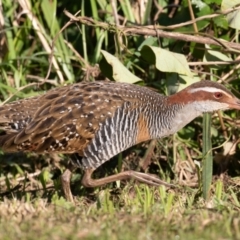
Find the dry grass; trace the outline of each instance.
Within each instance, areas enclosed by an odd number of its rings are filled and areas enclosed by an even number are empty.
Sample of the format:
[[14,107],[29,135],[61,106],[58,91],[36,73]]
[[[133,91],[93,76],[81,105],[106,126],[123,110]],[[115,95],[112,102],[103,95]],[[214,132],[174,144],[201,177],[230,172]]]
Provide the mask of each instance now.
[[197,193],[192,191],[176,192],[171,191],[166,192],[164,188],[151,188],[144,186],[132,187],[128,185],[121,191],[117,194],[113,193],[106,189],[95,193],[95,201],[92,201],[92,196],[76,198],[76,207],[56,195],[52,198],[52,202],[48,202],[45,198],[40,198],[29,201],[13,199],[12,200],[4,199],[0,204],[0,239],[6,239],[43,239],[142,239],[179,239],[239,239],[240,235],[240,226],[239,207],[234,206],[230,201],[222,201],[213,196],[211,200],[206,204],[202,199],[194,200]]

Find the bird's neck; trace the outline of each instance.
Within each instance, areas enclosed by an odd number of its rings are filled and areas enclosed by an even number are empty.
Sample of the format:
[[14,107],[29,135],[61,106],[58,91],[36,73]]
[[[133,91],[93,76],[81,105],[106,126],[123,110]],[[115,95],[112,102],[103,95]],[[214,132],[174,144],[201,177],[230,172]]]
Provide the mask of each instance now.
[[195,104],[180,104],[174,103],[176,104],[167,105],[164,110],[160,105],[159,110],[160,111],[153,111],[152,113],[152,117],[153,121],[149,121],[149,124],[150,134],[152,138],[159,138],[170,135],[175,133],[181,129],[190,122],[197,117],[201,115],[201,112],[197,110]]

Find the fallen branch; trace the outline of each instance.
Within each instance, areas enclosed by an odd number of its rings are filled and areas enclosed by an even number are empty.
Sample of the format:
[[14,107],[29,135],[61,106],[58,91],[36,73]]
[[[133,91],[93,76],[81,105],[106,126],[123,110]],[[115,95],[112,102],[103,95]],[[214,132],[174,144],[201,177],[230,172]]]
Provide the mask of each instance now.
[[[139,35],[154,36],[175,39],[180,40],[188,42],[194,42],[204,44],[220,46],[224,47],[228,52],[235,52],[239,53],[240,49],[240,44],[226,41],[221,39],[217,39],[212,36],[196,36],[189,34],[185,34],[177,32],[168,32],[161,29],[167,28],[160,26],[156,26],[152,25],[148,26],[142,26],[136,25],[126,26],[120,25],[118,26],[103,22],[97,21],[90,17],[82,16],[75,16],[70,13],[66,10],[64,10],[65,15],[69,17],[71,22],[75,23],[76,22],[97,28],[98,27],[106,31],[124,35]],[[198,22],[198,19],[194,20]],[[233,9],[236,10],[237,8]]]

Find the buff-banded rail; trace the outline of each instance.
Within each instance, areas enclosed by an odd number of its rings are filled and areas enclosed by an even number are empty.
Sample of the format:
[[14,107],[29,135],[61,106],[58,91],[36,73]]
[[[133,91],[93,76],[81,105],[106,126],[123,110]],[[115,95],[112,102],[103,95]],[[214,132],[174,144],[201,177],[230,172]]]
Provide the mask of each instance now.
[[[82,184],[87,187],[97,187],[114,181],[132,178],[144,183],[157,186],[163,184],[167,186],[171,185],[150,174],[129,170],[98,179],[93,179],[92,174],[98,167],[119,153],[132,146],[145,141],[164,137],[175,133],[195,118],[205,112],[230,109],[240,109],[240,100],[222,85],[211,81],[201,81],[193,84],[173,95],[167,96],[162,95],[148,88],[126,83],[97,81],[99,82],[84,82],[53,89],[42,95],[13,102],[0,107],[0,146],[4,152],[17,152],[58,153],[71,154],[76,153],[81,157],[73,159],[75,165],[83,169],[85,173],[82,179]],[[66,197],[73,202],[70,186],[71,171],[67,170],[62,176],[63,187]]]

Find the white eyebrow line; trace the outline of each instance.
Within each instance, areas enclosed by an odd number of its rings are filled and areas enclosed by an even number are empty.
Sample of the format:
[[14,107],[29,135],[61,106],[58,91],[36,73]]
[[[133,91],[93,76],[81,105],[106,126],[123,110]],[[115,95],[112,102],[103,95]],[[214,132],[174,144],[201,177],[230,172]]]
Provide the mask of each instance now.
[[190,92],[193,93],[200,91],[213,92],[221,92],[226,95],[230,97],[233,97],[225,91],[224,90],[213,87],[199,87],[201,88],[190,89]]
[[222,90],[214,87],[199,87],[201,88],[190,89],[191,94],[192,93],[200,91],[213,92],[220,92],[224,93],[226,92]]

